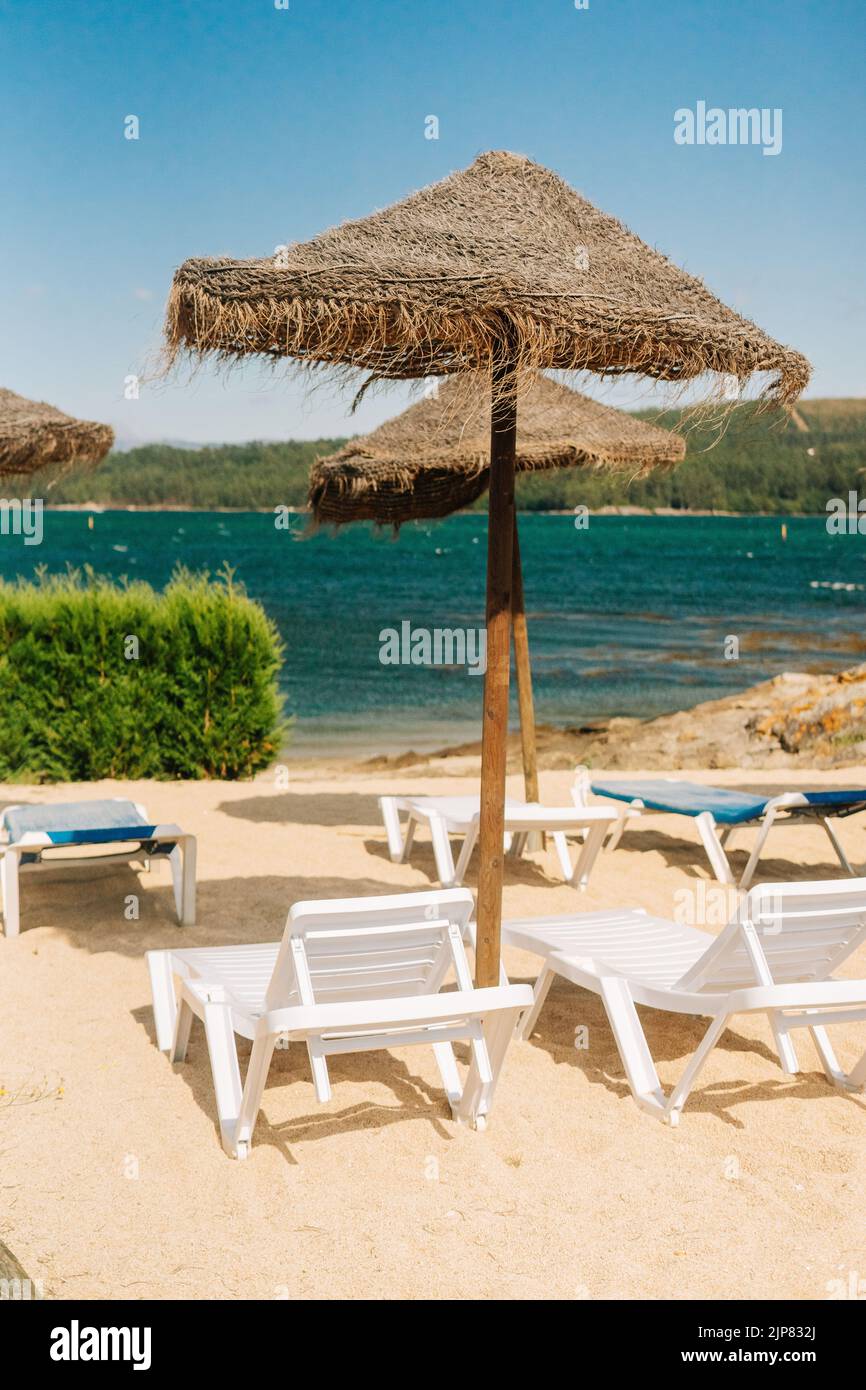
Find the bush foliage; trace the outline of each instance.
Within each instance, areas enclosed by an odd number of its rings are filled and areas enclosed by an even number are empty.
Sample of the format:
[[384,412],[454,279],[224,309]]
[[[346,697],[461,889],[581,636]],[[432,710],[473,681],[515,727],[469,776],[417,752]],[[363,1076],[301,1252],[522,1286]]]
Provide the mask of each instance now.
[[216,581],[178,569],[163,594],[142,582],[117,585],[90,572],[56,577],[40,576],[37,583],[0,583],[0,779],[7,781],[81,781],[105,778],[244,777],[267,765],[277,754],[283,729],[276,678],[281,659],[281,643],[273,623],[225,571]]

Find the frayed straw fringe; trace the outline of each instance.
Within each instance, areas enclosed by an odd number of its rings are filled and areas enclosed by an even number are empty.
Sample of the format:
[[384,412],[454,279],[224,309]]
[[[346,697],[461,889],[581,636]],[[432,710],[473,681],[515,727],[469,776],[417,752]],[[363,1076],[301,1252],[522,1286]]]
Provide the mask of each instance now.
[[404,304],[348,304],[336,301],[307,303],[302,298],[226,304],[197,287],[176,280],[169,296],[166,325],[169,369],[184,350],[229,362],[243,356],[286,357],[328,365],[347,365],[368,372],[374,380],[419,379],[468,371],[490,373],[502,338],[510,340],[517,376],[524,380],[544,368],[568,371],[589,371],[606,378],[635,372],[659,381],[682,382],[710,373],[733,378],[742,386],[754,372],[771,374],[764,393],[773,405],[795,400],[809,382],[810,366],[801,355],[749,336],[744,328],[725,344],[703,331],[690,342],[683,331],[676,337],[660,325],[655,333],[620,321],[594,338],[586,331],[578,339],[564,327],[511,309],[498,313],[493,324],[477,313],[456,315],[451,312],[427,309],[410,311]]
[[[441,517],[471,505],[488,487],[491,396],[478,382],[457,376],[442,384],[435,396],[424,399],[368,435],[348,442],[338,453],[316,461],[311,474],[309,505],[316,523],[341,525],[359,519],[395,525],[411,520]],[[685,441],[677,435],[586,397],[543,376],[536,376],[528,387],[518,415],[516,466],[518,472],[581,467],[642,475],[657,467],[669,468],[685,456]]]
[[54,469],[63,472],[76,465],[95,465],[108,453],[114,441],[114,432],[109,426],[94,422],[78,420],[44,403],[31,401],[8,390],[0,389],[0,476],[29,475],[45,469]]
[[542,368],[592,372],[606,377],[635,372],[662,381],[683,382],[711,372],[744,383],[756,372],[768,377],[764,391],[770,402],[791,402],[808,383],[810,367],[803,355],[781,345],[718,300],[697,278],[687,274],[542,167],[520,156],[496,151],[481,156],[469,167],[368,218],[343,224],[270,260],[190,259],[177,271],[168,304],[166,330],[169,366],[182,351],[231,359],[252,355],[358,368],[378,379],[417,378],[475,371],[488,374],[506,347],[522,381]]

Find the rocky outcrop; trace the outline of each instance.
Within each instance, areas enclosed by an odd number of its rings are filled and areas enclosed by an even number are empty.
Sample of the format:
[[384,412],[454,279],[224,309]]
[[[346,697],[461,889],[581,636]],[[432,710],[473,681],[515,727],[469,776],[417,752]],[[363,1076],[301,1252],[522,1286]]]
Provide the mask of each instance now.
[[[741,693],[696,705],[690,709],[648,720],[617,718],[563,730],[540,725],[536,733],[540,768],[566,768],[581,763],[608,769],[771,768],[802,765],[818,769],[866,762],[866,663],[832,675],[786,673]],[[427,756],[403,754],[395,758],[378,758],[364,766],[386,768],[415,766],[444,757],[470,757],[480,753],[480,743],[471,743]],[[509,738],[509,771],[520,768],[520,735],[514,731]]]
[[791,690],[790,698],[770,710],[764,718],[755,722],[754,731],[757,738],[776,742],[784,752],[797,756],[806,756],[816,765],[832,765],[841,762],[866,760],[866,663],[829,677],[809,678],[809,685],[800,692]]

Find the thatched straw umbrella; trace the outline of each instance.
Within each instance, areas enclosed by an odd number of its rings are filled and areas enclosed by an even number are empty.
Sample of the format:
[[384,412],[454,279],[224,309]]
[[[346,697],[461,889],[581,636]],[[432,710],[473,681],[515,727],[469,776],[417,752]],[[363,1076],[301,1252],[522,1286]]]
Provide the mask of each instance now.
[[[309,505],[316,523],[339,525],[362,520],[397,526],[411,520],[441,518],[473,504],[489,486],[490,395],[473,382],[467,391],[466,378],[451,377],[434,392],[367,435],[354,438],[335,454],[316,460],[310,476]],[[515,469],[518,474],[577,466],[641,476],[655,467],[671,467],[685,456],[684,438],[572,390],[539,373],[521,398],[516,441]],[[534,708],[518,532],[515,519],[512,564],[511,611],[526,800],[539,800]]]
[[28,475],[58,464],[63,470],[82,463],[96,464],[107,454],[114,441],[114,432],[109,426],[94,422],[78,420],[45,403],[32,401],[9,390],[0,389],[0,476]]
[[[336,453],[316,460],[311,474],[309,500],[316,523],[342,524],[363,519],[398,526],[410,520],[441,518],[473,504],[489,486],[490,394],[473,381],[467,387],[466,378],[451,377],[422,399],[369,434],[351,439]],[[522,473],[579,466],[642,475],[657,466],[670,466],[685,457],[683,437],[589,398],[539,373],[521,396],[516,443],[515,471]]]
[[745,380],[755,372],[773,373],[765,394],[781,402],[795,399],[809,379],[809,363],[722,304],[699,280],[678,268],[544,168],[521,156],[495,151],[480,156],[471,166],[367,218],[344,224],[264,260],[191,259],[176,271],[167,310],[169,361],[182,349],[230,360],[251,355],[365,369],[377,378],[417,378],[471,371],[488,377],[492,391],[487,588],[487,660],[483,705],[477,977],[480,986],[498,981],[502,877],[517,402],[523,373],[543,368],[588,369],[607,376],[634,371],[660,380],[683,381],[711,371]]

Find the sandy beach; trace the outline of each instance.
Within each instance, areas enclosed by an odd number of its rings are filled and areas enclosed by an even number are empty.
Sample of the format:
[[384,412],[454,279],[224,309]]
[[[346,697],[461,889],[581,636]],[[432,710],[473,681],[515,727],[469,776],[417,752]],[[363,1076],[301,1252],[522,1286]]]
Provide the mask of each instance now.
[[[252,782],[123,783],[2,789],[5,803],[120,795],[143,801],[155,819],[178,822],[199,836],[199,926],[181,932],[175,922],[167,867],[140,875],[126,868],[27,879],[22,889],[22,935],[0,943],[0,1238],[47,1297],[99,1298],[719,1298],[823,1299],[866,1274],[862,1194],[866,1170],[866,1103],[827,1086],[807,1034],[796,1035],[803,1071],[792,1079],[780,1072],[765,1020],[736,1020],[707,1067],[678,1129],[672,1131],[637,1111],[599,1000],[562,981],[555,984],[532,1041],[512,1046],[487,1133],[464,1131],[451,1121],[432,1056],[422,1049],[335,1058],[333,1100],[317,1106],[302,1048],[276,1052],[249,1161],[231,1162],[219,1146],[206,1047],[196,1026],[186,1066],[173,1067],[155,1046],[144,952],[151,947],[276,940],[290,904],[299,899],[424,888],[433,881],[433,853],[422,838],[411,866],[390,863],[375,799],[380,791],[469,792],[477,785],[477,758],[453,758],[391,773],[318,763],[292,764],[288,790],[276,787],[273,772]],[[626,904],[673,915],[679,891],[711,882],[695,836],[684,820],[654,817],[628,831],[615,852],[602,854],[585,895],[562,884],[552,855],[539,854],[506,870],[505,916],[534,915]],[[771,837],[762,879],[836,877],[829,845],[820,831],[794,826]],[[664,1084],[674,1081],[703,1031],[700,1021],[655,1014],[646,1023]],[[770,791],[803,784],[803,771],[688,773],[727,786]],[[866,860],[863,819],[842,821],[840,836],[855,866]],[[542,772],[542,799],[552,804],[569,802],[570,772]],[[836,1031],[840,1059],[850,1065],[866,1043],[862,1024]],[[863,785],[863,768],[809,773],[813,785]],[[505,953],[512,980],[534,980],[537,962],[523,953]],[[140,896],[139,921],[124,916],[129,894]],[[866,950],[843,973],[866,975]],[[588,1050],[573,1045],[579,1025],[588,1028]]]

